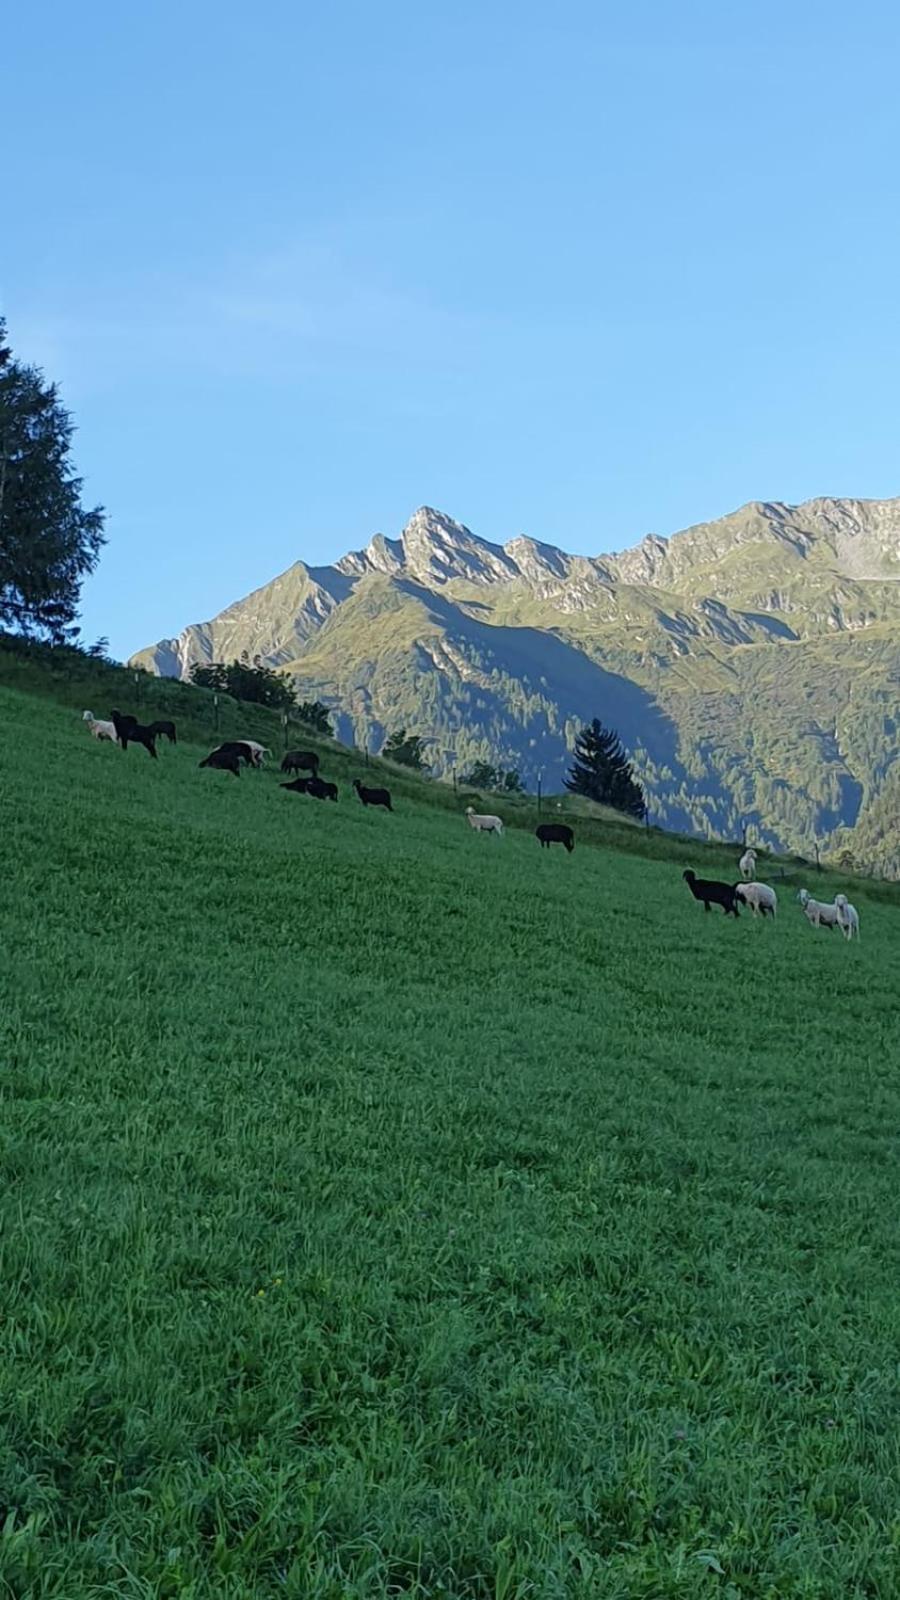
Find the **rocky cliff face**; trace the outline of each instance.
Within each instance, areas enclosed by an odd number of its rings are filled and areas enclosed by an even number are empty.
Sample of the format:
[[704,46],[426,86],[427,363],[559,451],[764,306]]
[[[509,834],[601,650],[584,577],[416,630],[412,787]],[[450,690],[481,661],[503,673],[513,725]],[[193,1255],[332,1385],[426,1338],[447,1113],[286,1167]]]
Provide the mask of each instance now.
[[[759,502],[666,539],[653,535],[624,553],[588,559],[521,535],[497,546],[430,507],[418,510],[396,540],[377,536],[330,567],[310,568],[301,562],[213,619],[138,653],[134,661],[162,674],[186,676],[194,662],[256,655],[295,678],[301,695],[324,698],[335,708],[343,736],[374,742],[400,724],[433,737],[437,769],[483,756],[519,767],[528,781],[561,782],[569,743],[579,722],[594,714],[618,726],[649,786],[654,814],[668,825],[735,834],[746,823],[777,844],[808,848],[813,839],[852,851],[851,828],[886,869],[900,845],[891,841],[883,792],[893,756],[890,708],[900,681],[900,502],[817,499],[798,506]],[[876,843],[866,814],[882,818]]]

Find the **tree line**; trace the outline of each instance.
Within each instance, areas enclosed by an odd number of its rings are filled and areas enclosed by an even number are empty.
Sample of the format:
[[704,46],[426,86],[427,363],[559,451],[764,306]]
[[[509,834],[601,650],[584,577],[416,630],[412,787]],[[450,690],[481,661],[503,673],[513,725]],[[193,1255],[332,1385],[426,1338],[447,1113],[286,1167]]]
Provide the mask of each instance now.
[[321,701],[299,701],[290,680],[264,664],[259,656],[252,658],[245,652],[240,658],[228,663],[195,663],[190,670],[190,681],[197,686],[227,694],[233,698],[275,710],[288,712],[315,732],[327,737],[334,736],[329,708]]

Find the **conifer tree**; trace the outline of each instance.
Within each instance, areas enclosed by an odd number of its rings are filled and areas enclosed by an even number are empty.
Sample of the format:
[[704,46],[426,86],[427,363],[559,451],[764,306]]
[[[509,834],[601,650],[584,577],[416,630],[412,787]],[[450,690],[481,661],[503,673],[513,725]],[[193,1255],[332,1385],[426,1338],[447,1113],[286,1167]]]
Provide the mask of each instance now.
[[82,484],[69,457],[74,424],[59,399],[55,385],[48,384],[38,370],[16,361],[6,342],[6,325],[0,318],[0,624],[25,634],[45,636],[54,644],[73,636],[82,580],[95,569],[103,542],[103,508],[86,511],[80,502]]
[[642,819],[646,812],[644,794],[634,775],[632,766],[616,732],[605,728],[597,718],[581,730],[576,740],[573,764],[565,781],[566,789],[613,808],[627,815]]

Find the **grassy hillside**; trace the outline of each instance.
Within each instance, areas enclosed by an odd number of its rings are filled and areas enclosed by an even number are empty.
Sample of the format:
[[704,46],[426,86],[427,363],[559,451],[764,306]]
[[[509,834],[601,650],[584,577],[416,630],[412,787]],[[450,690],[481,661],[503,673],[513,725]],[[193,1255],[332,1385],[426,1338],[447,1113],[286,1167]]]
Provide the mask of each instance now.
[[[88,657],[81,651],[24,645],[20,640],[0,634],[0,688],[45,697],[72,712],[71,721],[83,738],[89,737],[79,723],[85,708],[103,719],[114,706],[150,721],[162,716],[175,718],[181,741],[194,741],[198,758],[223,739],[249,737],[269,745],[276,763],[285,746],[316,749],[321,758],[323,775],[348,783],[358,776],[372,783],[387,783],[396,795],[459,814],[468,803],[500,813],[508,826],[533,830],[539,819],[564,818],[576,824],[579,838],[658,858],[681,859],[687,841],[657,828],[646,830],[611,809],[566,793],[545,795],[540,813],[535,796],[481,793],[463,785],[434,781],[428,772],[419,773],[382,758],[376,758],[334,739],[318,737],[294,719],[284,728],[279,714],[220,695],[218,708],[210,691]],[[736,848],[695,839],[687,847],[712,870],[732,872]],[[169,753],[166,744],[160,745],[164,757]]]
[[412,1596],[472,1600],[890,1596],[897,1592],[897,1160],[900,919],[895,905],[854,889],[864,931],[858,947],[810,930],[787,899],[775,927],[708,916],[687,897],[678,865],[592,847],[547,856],[524,831],[479,838],[441,807],[403,798],[394,817],[294,799],[268,773],[240,780],[195,769],[200,747],[165,750],[159,762],[92,743],[53,702],[1,690],[5,888],[0,899],[3,1308],[0,1580],[6,1594],[31,1600]]

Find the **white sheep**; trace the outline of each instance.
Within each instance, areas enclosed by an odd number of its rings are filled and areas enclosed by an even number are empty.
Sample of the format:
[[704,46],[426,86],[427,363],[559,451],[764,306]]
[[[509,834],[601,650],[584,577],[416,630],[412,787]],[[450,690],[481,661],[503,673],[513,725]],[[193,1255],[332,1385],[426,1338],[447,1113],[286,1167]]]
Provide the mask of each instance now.
[[504,830],[502,819],[495,815],[477,814],[472,806],[468,806],[465,813],[470,827],[476,831],[487,831],[502,836]]
[[740,872],[745,880],[749,880],[753,878],[756,868],[756,853],[754,849],[748,847],[742,855],[738,863]]
[[272,752],[266,747],[262,746],[259,742],[248,739],[241,739],[240,742],[246,745],[249,749],[251,753],[252,763],[255,768],[262,768],[264,764],[264,757]]
[[777,896],[774,890],[770,886],[757,882],[737,884],[735,891],[736,898],[749,907],[752,914],[764,917],[768,914],[774,919],[777,913]]
[[855,907],[849,903],[846,895],[840,894],[835,897],[835,903],[838,913],[838,925],[847,940],[855,936],[859,939],[859,916]]
[[799,891],[798,899],[805,915],[812,926],[816,928],[826,927],[830,930],[839,925],[839,907],[834,903],[826,903],[820,902],[811,897],[804,887]]
[[115,725],[110,721],[95,720],[92,711],[86,710],[83,713],[83,721],[88,724],[89,730],[92,736],[99,741],[109,741],[115,743],[117,739]]

